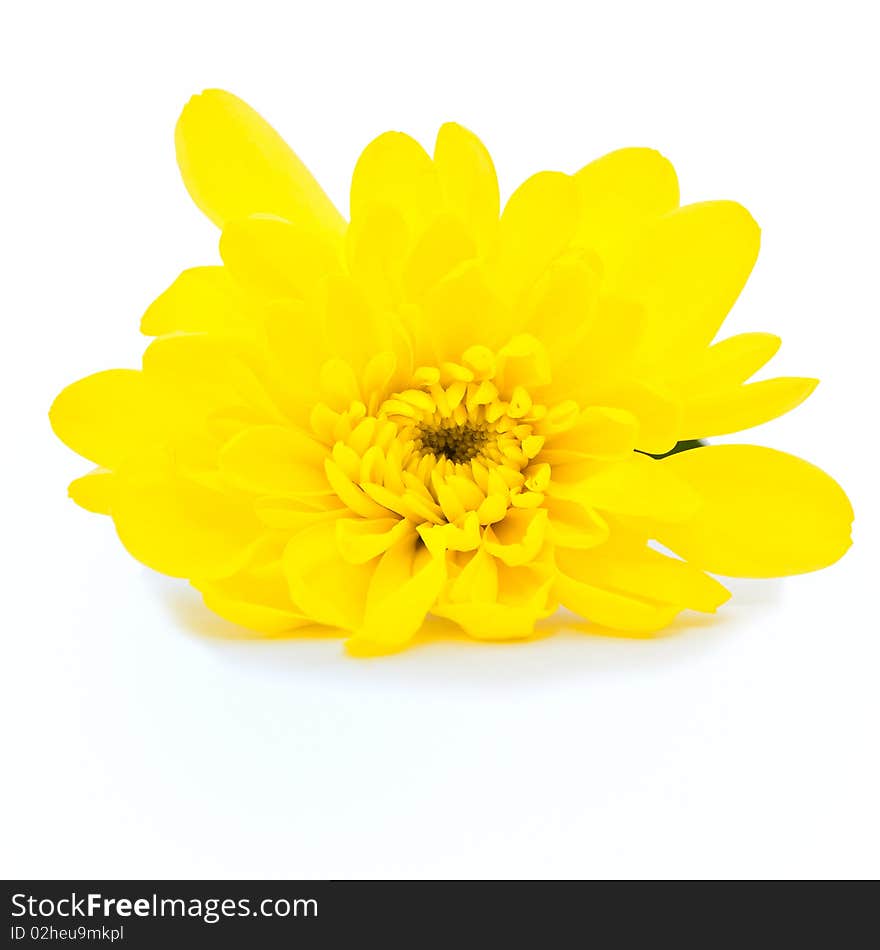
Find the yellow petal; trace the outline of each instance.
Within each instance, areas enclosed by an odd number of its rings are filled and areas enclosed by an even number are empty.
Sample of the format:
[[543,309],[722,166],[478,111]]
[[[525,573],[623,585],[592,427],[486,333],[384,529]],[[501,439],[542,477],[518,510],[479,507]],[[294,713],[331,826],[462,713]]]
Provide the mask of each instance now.
[[316,304],[322,314],[327,350],[331,356],[350,365],[357,378],[361,379],[367,365],[376,354],[391,350],[394,344],[391,325],[388,315],[375,310],[362,295],[356,283],[349,278],[340,276],[327,279],[321,289],[320,297]]
[[534,561],[543,546],[547,531],[548,512],[544,509],[519,509],[513,508],[508,511],[504,519],[486,528],[484,536],[484,546],[487,551],[508,566],[524,565]]
[[757,257],[760,233],[757,225],[745,209],[734,202],[718,201],[685,206],[657,220],[639,239],[618,272],[608,277],[608,291],[644,305],[645,319],[639,350],[640,359],[647,364],[658,363],[669,353],[685,354],[708,344],[715,335],[746,282]]
[[435,607],[433,614],[451,620],[463,629],[472,639],[492,641],[526,639],[533,636],[536,621],[547,615],[547,611],[537,608],[496,603],[444,603]]
[[172,576],[214,579],[234,573],[246,561],[250,548],[264,531],[249,505],[236,498],[185,477],[175,469],[170,456],[159,450],[129,459],[117,474],[111,513],[121,541],[134,557],[155,570]]
[[327,448],[296,429],[279,426],[257,426],[246,429],[231,439],[223,448],[219,457],[220,469],[232,485],[245,490],[265,494],[276,494],[312,492],[330,493],[330,487],[322,467],[328,455]]
[[141,320],[141,332],[150,337],[182,332],[205,332],[228,333],[246,332],[254,330],[254,320],[249,317],[230,280],[228,272],[223,266],[193,267],[182,272],[172,285],[151,304]]
[[350,362],[336,358],[332,358],[321,367],[321,374],[320,378],[322,395],[331,409],[341,412],[345,412],[353,402],[361,401],[361,391],[359,381]]
[[412,534],[413,525],[404,519],[389,517],[376,519],[354,518],[344,518],[336,520],[336,540],[341,556],[351,563],[360,564],[371,560],[383,554],[397,542],[401,537]]
[[673,371],[669,373],[669,363],[664,368],[668,385],[682,398],[697,397],[731,388],[744,382],[769,361],[779,349],[782,340],[777,336],[769,333],[743,333],[720,341],[677,366],[673,357]]
[[589,458],[603,460],[626,459],[635,450],[639,429],[638,422],[632,413],[625,410],[591,406],[581,412],[575,424],[561,432],[548,436],[545,445],[540,454],[541,461],[554,465],[582,461]]
[[647,223],[676,208],[679,200],[678,182],[673,165],[658,152],[645,148],[625,148],[606,155],[590,163],[573,176],[577,188],[580,207],[580,218],[573,243],[595,250],[609,269],[617,265],[621,257]]
[[555,586],[556,594],[563,606],[601,626],[633,633],[645,633],[657,631],[668,625],[681,609],[676,605],[656,603],[608,590],[576,580],[560,569]]
[[403,276],[404,285],[409,297],[418,300],[429,290],[461,264],[476,257],[477,248],[473,238],[462,221],[451,214],[442,214],[432,221],[417,242],[407,262]]
[[487,271],[491,287],[509,303],[515,302],[538,278],[553,260],[568,246],[577,224],[578,214],[578,201],[575,184],[570,176],[554,172],[542,172],[530,178],[514,192],[502,213],[495,242],[487,260]]
[[541,340],[552,360],[564,360],[584,336],[592,323],[597,318],[599,278],[593,264],[582,256],[567,254],[553,262],[532,288],[527,292],[520,305],[516,317],[517,328]]
[[[687,520],[697,511],[701,503],[701,494],[672,468],[662,467],[657,461],[646,456],[634,453],[630,460],[605,464],[592,463],[582,466],[561,466],[555,469],[548,491],[551,496],[574,501],[586,507],[637,517],[650,517],[659,521]],[[562,482],[563,477],[570,480]]]
[[349,651],[359,655],[385,652],[398,649],[407,643],[422,625],[446,580],[445,557],[432,555],[413,532],[408,536],[402,537],[382,556],[371,578],[363,623],[345,644]]
[[580,331],[572,334],[568,347],[557,347],[554,352],[552,379],[545,396],[551,403],[575,399],[583,404],[588,400],[584,393],[595,388],[596,383],[626,378],[632,371],[632,361],[640,339],[644,322],[644,311],[640,305],[617,298],[600,297],[596,305],[595,316],[587,321]]
[[98,467],[90,473],[77,479],[70,483],[68,490],[70,498],[81,507],[91,512],[109,515],[111,511],[114,487],[114,473]]
[[556,550],[557,566],[567,575],[581,582],[643,600],[706,612],[713,612],[730,597],[729,592],[719,583],[691,564],[668,556],[631,540],[620,541],[614,532],[606,544],[586,550]]
[[424,524],[419,526],[418,530],[427,547],[433,552],[460,551],[473,551],[479,546],[481,541],[479,516],[475,510],[465,513],[460,524],[447,523],[439,525],[432,525]]
[[455,123],[446,123],[439,129],[434,152],[434,162],[446,207],[455,213],[467,224],[481,248],[485,249],[492,239],[499,218],[499,190],[494,166],[490,154],[475,134]]
[[638,428],[636,443],[638,450],[652,454],[662,454],[671,449],[680,438],[682,409],[678,400],[672,393],[658,384],[651,384],[635,379],[621,379],[606,383],[585,381],[576,398],[584,404],[611,407],[628,412],[637,420]]
[[308,426],[313,408],[320,399],[320,377],[323,364],[329,355],[323,321],[313,308],[307,308],[297,301],[275,301],[266,308],[266,331],[272,379],[277,387],[287,415],[303,427]]
[[688,400],[683,403],[679,439],[698,439],[738,432],[763,423],[786,413],[800,405],[813,391],[818,384],[816,379],[790,377],[779,377],[736,387],[732,389]]
[[532,335],[523,333],[514,337],[499,351],[497,372],[495,380],[498,387],[506,391],[511,391],[518,385],[528,390],[545,386],[551,378],[550,360],[542,342]]
[[674,551],[704,570],[728,576],[767,577],[802,573],[825,567],[840,558],[850,546],[850,528],[854,512],[841,487],[819,468],[794,456],[768,448],[746,445],[712,445],[680,453],[655,464],[693,487],[703,500],[694,516],[678,524],[657,526],[657,538]]
[[[559,385],[558,367],[553,367],[553,381],[550,392],[565,400],[575,399],[580,405],[590,407],[597,412],[608,412],[597,407],[611,407],[619,413],[636,421],[635,448],[653,455],[661,455],[671,449],[681,437],[681,406],[675,395],[660,384],[621,376],[610,379],[592,376],[585,366],[575,376],[575,362],[570,367],[571,374],[566,387]],[[622,440],[627,435],[621,427],[619,434]]]
[[499,562],[482,547],[472,554],[462,555],[464,564],[448,591],[448,600],[457,603],[490,603],[496,601],[498,593]]
[[482,269],[475,264],[465,264],[434,287],[425,298],[422,307],[421,324],[422,332],[429,342],[436,362],[457,362],[470,347],[480,345],[495,350],[507,332],[507,316],[498,299],[488,288]]
[[550,536],[554,543],[561,546],[573,548],[590,548],[603,543],[609,535],[608,524],[593,510],[575,502],[558,498],[549,497],[544,502],[549,515]]
[[77,453],[106,468],[114,469],[132,453],[140,450],[142,446],[164,441],[170,430],[172,409],[164,395],[141,372],[134,370],[107,370],[84,378],[70,385],[59,394],[50,410],[50,422],[57,436]]
[[372,499],[370,490],[382,487],[366,484],[367,492],[349,478],[338,464],[329,458],[325,463],[325,471],[328,480],[339,499],[355,513],[364,518],[373,519],[387,517],[389,509]]
[[402,275],[404,264],[410,245],[410,232],[404,215],[396,208],[386,205],[370,205],[352,222],[346,234],[345,251],[349,271],[373,305],[382,310],[391,310],[398,306],[402,298]]
[[387,205],[399,212],[405,221],[412,235],[418,235],[429,219],[441,208],[441,196],[436,171],[429,156],[416,141],[404,133],[388,132],[373,140],[362,153],[354,170],[351,187],[351,216],[353,221],[368,213],[370,208],[377,205]]
[[320,521],[331,520],[350,515],[350,511],[340,503],[335,493],[304,493],[294,496],[264,496],[255,500],[254,511],[260,521],[268,527],[288,534],[296,533]]
[[277,636],[314,624],[311,620],[294,611],[282,610],[262,603],[236,599],[226,593],[222,582],[206,582],[200,591],[206,607],[229,622],[253,631],[270,636]]
[[230,220],[260,213],[276,215],[317,230],[340,236],[345,226],[344,220],[302,162],[265,120],[238,98],[223,90],[207,90],[191,99],[181,114],[175,133],[177,159],[186,187],[197,206],[220,227]]
[[284,552],[283,567],[293,602],[302,614],[316,622],[353,631],[362,622],[368,588],[376,564],[376,560],[360,564],[353,564],[342,557],[338,546],[334,520],[324,520],[310,526],[293,536]]
[[258,215],[228,221],[223,228],[220,244],[221,255],[232,277],[243,286],[265,298],[304,298],[312,291],[322,277],[342,270],[339,246],[320,235],[301,226],[273,217]]
[[295,609],[290,598],[288,587],[282,570],[281,557],[284,545],[275,539],[267,540],[258,546],[250,562],[242,570],[229,577],[212,581],[193,579],[192,584],[202,595],[207,607],[230,622],[267,635],[278,635],[312,624],[310,620]]
[[[481,590],[481,584],[468,585],[469,589],[463,591],[458,580],[450,592],[456,595],[454,599],[444,598],[433,607],[432,613],[452,620],[464,629],[467,634],[475,639],[492,640],[523,639],[533,635],[536,621],[551,614],[556,606],[549,596],[553,580],[546,572],[530,566],[512,567],[497,562],[488,590]],[[484,552],[477,552],[470,564],[480,563],[480,573],[486,573],[483,564]],[[463,569],[463,574],[469,570],[469,565]],[[491,598],[484,595],[492,592]]]
[[267,377],[262,364],[252,351],[238,341],[207,334],[183,334],[158,338],[150,344],[143,356],[144,375],[148,380],[169,390],[177,401],[177,412],[189,407],[192,412],[237,407],[248,407],[262,412],[268,419],[283,418],[272,393],[267,389]]

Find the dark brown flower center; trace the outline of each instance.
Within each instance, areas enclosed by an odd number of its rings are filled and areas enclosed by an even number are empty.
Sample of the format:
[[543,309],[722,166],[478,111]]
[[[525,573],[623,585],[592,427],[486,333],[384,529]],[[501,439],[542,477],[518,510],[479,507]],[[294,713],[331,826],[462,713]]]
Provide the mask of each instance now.
[[454,463],[466,463],[480,454],[486,443],[488,436],[485,426],[467,422],[462,425],[455,424],[452,420],[443,420],[441,423],[420,428],[416,445],[422,455],[431,454],[438,458],[444,457]]

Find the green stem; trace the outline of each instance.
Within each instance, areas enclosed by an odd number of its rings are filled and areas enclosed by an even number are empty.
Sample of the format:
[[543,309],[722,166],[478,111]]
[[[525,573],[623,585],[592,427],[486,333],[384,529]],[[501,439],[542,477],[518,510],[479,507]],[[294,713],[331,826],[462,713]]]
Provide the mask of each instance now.
[[661,454],[654,454],[638,451],[642,454],[646,454],[655,459],[662,459],[676,454],[703,446],[706,444],[703,440],[695,439],[678,441],[668,452]]

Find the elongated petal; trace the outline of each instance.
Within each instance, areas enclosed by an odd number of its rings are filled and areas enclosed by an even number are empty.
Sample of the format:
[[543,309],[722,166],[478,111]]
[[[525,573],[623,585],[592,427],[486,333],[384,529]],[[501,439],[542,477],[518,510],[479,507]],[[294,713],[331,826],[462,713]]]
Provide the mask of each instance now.
[[499,190],[494,166],[490,154],[475,134],[455,123],[446,123],[439,129],[434,152],[434,162],[446,207],[460,217],[474,235],[479,246],[485,250],[492,238],[499,218]]
[[551,379],[550,361],[546,349],[540,340],[529,334],[517,334],[498,353],[496,381],[501,388],[511,390],[517,385],[521,385],[527,390],[544,387]]
[[112,515],[121,541],[135,558],[157,571],[173,576],[213,579],[230,575],[243,565],[252,546],[264,531],[249,505],[238,499],[186,477],[176,470],[170,456],[160,450],[130,458],[116,474],[112,507]]
[[646,546],[612,534],[607,543],[587,550],[557,550],[557,564],[563,572],[579,581],[646,601],[712,613],[730,597],[729,592],[718,582],[691,564],[668,556]]
[[320,521],[295,534],[285,549],[283,557],[283,569],[289,585],[292,599],[298,610],[316,622],[352,631],[362,623],[368,589],[377,561],[354,564],[342,558],[338,547],[335,523],[333,519]]
[[257,426],[245,430],[230,440],[223,448],[219,457],[220,469],[233,485],[248,491],[273,495],[331,492],[324,470],[324,461],[328,456],[327,449],[299,430],[278,426]]
[[232,407],[248,407],[263,413],[268,420],[282,416],[273,395],[267,387],[267,379],[260,361],[251,350],[237,341],[206,334],[182,334],[158,338],[150,344],[143,356],[144,376],[152,383],[170,392],[177,411],[206,412],[211,409],[228,409]]
[[850,528],[853,516],[852,507],[839,485],[820,469],[796,457],[764,447],[745,445],[714,445],[680,453],[655,464],[693,487],[703,503],[691,519],[657,527],[657,538],[681,556],[707,571],[730,576],[766,577],[796,574],[823,568],[840,558],[850,546]]
[[278,218],[258,215],[229,221],[224,227],[220,243],[221,255],[231,274],[238,282],[252,291],[269,299],[307,297],[322,277],[341,270],[340,247],[316,233]]
[[507,331],[506,312],[498,299],[489,288],[481,268],[472,264],[466,264],[434,287],[422,304],[421,333],[429,342],[434,358],[438,361],[460,361],[464,352],[472,346],[481,345],[494,349],[503,340]]
[[459,551],[465,552],[477,549],[481,542],[481,535],[479,529],[479,518],[476,511],[470,511],[461,520],[461,524],[447,523],[440,525],[420,525],[418,530],[428,549],[434,552]]
[[313,308],[306,308],[300,301],[275,301],[266,310],[266,334],[268,345],[271,375],[283,401],[287,415],[303,426],[307,426],[315,403],[319,401],[321,368],[329,355],[323,321]]
[[229,622],[267,636],[277,636],[312,625],[314,622],[293,610],[285,610],[270,606],[264,603],[238,599],[227,593],[222,582],[205,582],[200,591],[206,607]]
[[592,261],[580,255],[565,255],[553,262],[524,297],[515,318],[520,329],[540,339],[554,362],[563,361],[581,341],[598,315],[599,299],[599,276]]
[[255,325],[235,291],[226,269],[220,265],[186,269],[148,308],[141,321],[141,332],[149,336],[186,332],[205,332],[232,333],[253,331]]
[[545,397],[553,401],[575,399],[583,405],[595,397],[596,384],[608,386],[611,382],[618,383],[632,374],[632,362],[641,336],[645,313],[641,305],[617,298],[600,297],[597,303],[595,317],[587,321],[586,325],[570,339],[568,347],[557,348],[554,354],[552,378]]
[[336,539],[341,556],[351,563],[358,564],[367,562],[383,554],[403,536],[412,535],[413,525],[404,520],[391,517],[377,519],[355,518],[344,518],[336,520]]
[[437,174],[432,161],[421,145],[405,133],[387,132],[373,140],[361,154],[353,173],[350,201],[352,221],[362,217],[374,206],[385,205],[395,209],[406,222],[411,234],[416,236],[440,208],[442,199]]
[[443,602],[464,603],[489,603],[497,601],[499,586],[499,569],[501,562],[494,559],[484,548],[480,548],[472,554],[459,555],[460,571],[450,585]]
[[99,468],[71,482],[68,489],[69,497],[81,507],[92,512],[107,515],[111,513],[114,487],[114,476],[112,472]]
[[335,494],[317,493],[305,493],[295,496],[265,496],[254,501],[255,513],[261,522],[271,528],[292,535],[321,521],[330,520],[350,515],[349,509],[341,505]]
[[476,243],[463,222],[458,218],[449,214],[445,214],[438,217],[429,225],[416,244],[407,262],[403,278],[406,291],[410,298],[418,300],[429,290],[463,263],[476,257],[477,253]]
[[570,610],[601,626],[633,633],[648,633],[657,631],[668,625],[681,610],[679,606],[648,601],[579,581],[560,570],[556,580],[555,590],[560,602]]
[[368,591],[363,623],[346,643],[347,650],[357,654],[380,653],[398,649],[405,645],[419,629],[441,590],[446,579],[445,556],[436,556],[420,543],[413,529],[410,534],[401,538],[383,554],[372,576]]
[[478,640],[495,641],[526,639],[534,635],[536,622],[549,615],[552,610],[548,608],[549,592],[553,582],[545,578],[531,602],[511,604],[502,602],[442,603],[436,606],[433,611],[436,615],[453,621],[471,637]]
[[574,425],[557,434],[549,436],[541,453],[541,460],[553,465],[583,461],[587,459],[613,460],[627,458],[635,450],[639,431],[637,418],[630,411],[592,406],[582,411]]
[[678,182],[673,165],[658,152],[645,148],[625,148],[606,155],[590,163],[573,176],[578,192],[580,207],[580,217],[574,242],[597,252],[605,265],[613,269],[647,223],[676,208],[679,200]]
[[802,403],[813,392],[819,381],[815,379],[790,377],[781,377],[736,387],[730,390],[692,399],[683,403],[679,439],[699,439],[742,431],[787,413]]
[[548,518],[547,511],[543,509],[510,509],[502,521],[487,528],[484,537],[485,550],[510,567],[531,563],[536,558],[544,543],[547,531]]
[[[673,468],[661,467],[658,462],[646,456],[634,453],[630,460],[602,465],[563,466],[554,471],[554,479],[547,488],[550,495],[604,511],[639,517],[650,517],[660,521],[677,521],[689,519],[701,506],[701,494]],[[565,482],[559,480],[563,476],[571,479]]]
[[468,635],[476,639],[491,640],[523,639],[533,635],[536,621],[549,615],[555,608],[550,595],[552,579],[548,572],[532,565],[522,566],[510,566],[490,556],[487,551],[481,550],[474,553],[462,569],[459,575],[432,610],[434,614],[450,619],[462,627]]
[[345,228],[344,221],[327,196],[300,160],[268,123],[240,99],[223,90],[207,90],[191,99],[181,114],[175,133],[177,159],[186,187],[197,206],[220,227],[230,220],[260,213],[271,214],[339,236]]
[[559,498],[550,497],[545,500],[545,506],[549,514],[549,534],[554,543],[559,546],[582,549],[594,547],[603,543],[608,536],[609,530],[607,523],[592,509],[576,502]]
[[411,243],[410,229],[404,216],[397,208],[386,204],[369,204],[352,222],[346,234],[345,253],[349,271],[373,305],[382,310],[390,310],[397,307],[403,299],[402,276],[405,262]]
[[575,185],[570,176],[554,172],[543,172],[535,175],[522,184],[510,198],[501,216],[495,244],[488,257],[487,266],[490,284],[495,291],[510,303],[515,302],[538,278],[553,260],[568,247],[578,221],[578,200]]
[[281,557],[284,545],[275,538],[259,543],[247,566],[230,577],[216,580],[193,579],[192,584],[202,595],[207,607],[228,621],[266,635],[281,635],[313,623],[294,608],[282,568]]
[[138,370],[107,370],[84,378],[70,385],[59,394],[50,410],[50,421],[57,436],[77,453],[106,468],[113,469],[144,445],[165,441],[173,424],[172,407],[162,393]]
[[342,360],[351,366],[359,380],[370,360],[379,353],[391,351],[395,343],[392,333],[392,325],[388,315],[375,309],[364,297],[356,283],[346,276],[328,278],[323,284],[316,306],[320,308],[327,348],[331,356]]
[[711,341],[742,289],[756,260],[759,244],[759,228],[746,210],[735,202],[717,201],[685,206],[657,220],[637,242],[617,273],[609,275],[608,291],[643,304],[646,318],[639,347],[640,357],[645,364],[658,363],[670,352],[689,353]]
[[672,393],[658,385],[653,385],[634,379],[624,379],[605,385],[587,385],[579,397],[587,403],[616,407],[631,414],[639,424],[636,439],[636,447],[641,451],[653,454],[662,454],[672,448],[681,437],[681,405]]
[[664,367],[668,384],[681,398],[698,397],[729,389],[744,382],[769,361],[779,349],[782,340],[777,336],[769,333],[744,333],[722,340],[690,358],[680,365],[676,365],[673,357],[673,371],[669,373],[669,366]]
[[529,607],[485,602],[487,603],[443,603],[434,610],[435,615],[451,620],[463,629],[472,639],[492,641],[526,639],[534,635],[536,621],[547,614]]

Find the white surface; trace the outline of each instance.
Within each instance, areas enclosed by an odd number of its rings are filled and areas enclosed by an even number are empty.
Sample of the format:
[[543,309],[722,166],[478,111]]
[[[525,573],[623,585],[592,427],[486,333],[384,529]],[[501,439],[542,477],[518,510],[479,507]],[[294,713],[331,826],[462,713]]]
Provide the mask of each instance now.
[[[4,473],[3,730],[3,875],[15,877],[360,876],[876,876],[880,871],[878,728],[877,275],[878,262],[877,63],[870,4],[748,3],[356,3],[17,4],[6,13],[0,55],[4,102],[2,188]],[[690,619],[672,636],[645,643],[568,634],[523,645],[431,644],[376,662],[346,660],[337,641],[239,642],[205,635],[230,630],[191,604],[184,586],[159,580],[123,554],[108,521],[81,511],[65,498],[66,483],[88,467],[52,438],[45,413],[58,388],[90,371],[138,362],[140,312],[181,268],[216,259],[216,234],[189,203],[173,163],[172,127],[187,96],[206,86],[224,86],[245,97],[279,127],[342,204],[359,148],[385,128],[406,129],[430,145],[438,123],[454,117],[482,135],[495,156],[504,192],[541,167],[572,170],[606,150],[628,144],[653,145],[676,162],[686,200],[729,196],[747,205],[765,229],[761,260],[727,328],[779,331],[786,341],[773,369],[824,378],[818,392],[795,414],[742,437],[805,455],[841,479],[856,505],[856,546],[839,565],[815,576],[736,585],[736,600],[715,620]]]

